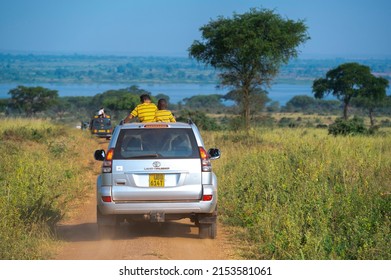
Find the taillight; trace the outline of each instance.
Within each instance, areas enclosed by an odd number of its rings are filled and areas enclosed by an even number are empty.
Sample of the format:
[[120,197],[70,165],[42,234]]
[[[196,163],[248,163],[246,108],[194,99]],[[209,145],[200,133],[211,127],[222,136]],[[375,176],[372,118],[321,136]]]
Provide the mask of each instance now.
[[211,201],[213,197],[213,195],[204,195],[203,194],[202,201]]
[[199,149],[201,160],[202,171],[205,172],[211,172],[212,170],[211,162],[209,158],[209,156],[203,147],[199,147]]
[[111,196],[103,196],[101,197],[103,202],[112,202]]
[[112,160],[114,153],[114,149],[111,149],[107,152],[105,160],[103,161],[102,168],[102,173],[111,173],[112,171]]

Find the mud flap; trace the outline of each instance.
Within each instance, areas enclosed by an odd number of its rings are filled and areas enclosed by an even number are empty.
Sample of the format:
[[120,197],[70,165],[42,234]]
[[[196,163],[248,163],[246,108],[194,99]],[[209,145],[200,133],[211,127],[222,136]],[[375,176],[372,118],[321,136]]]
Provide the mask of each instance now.
[[217,216],[212,215],[214,216],[199,216],[198,219],[198,223],[201,224],[211,224],[216,223],[217,217]]

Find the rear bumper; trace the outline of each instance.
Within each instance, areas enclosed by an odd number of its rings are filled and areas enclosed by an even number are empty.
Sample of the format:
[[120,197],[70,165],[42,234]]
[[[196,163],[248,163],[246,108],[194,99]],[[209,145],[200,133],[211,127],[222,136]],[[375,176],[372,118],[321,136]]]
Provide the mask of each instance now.
[[216,209],[217,201],[217,186],[213,185],[203,185],[203,195],[212,195],[212,199],[209,201],[196,200],[186,201],[175,201],[177,200],[169,201],[117,201],[105,202],[102,200],[102,196],[111,197],[111,186],[100,186],[101,178],[99,175],[98,180],[96,197],[97,199],[97,205],[102,215],[140,215],[150,214],[156,212],[168,214],[205,214],[212,213]]
[[112,134],[108,133],[93,133],[93,135],[95,135],[97,137],[104,138],[108,138],[112,136]]
[[141,215],[150,214],[156,212],[168,214],[190,214],[209,213],[213,213],[216,206],[216,200],[211,201],[183,202],[124,202],[119,203],[111,202],[110,203],[102,202],[98,203],[98,207],[103,215],[132,215],[143,214]]
[[97,181],[97,187],[96,191],[97,205],[102,215],[149,215],[152,213],[163,213],[169,215],[184,215],[188,216],[194,214],[213,214],[216,208],[218,199],[217,184],[216,176],[214,174],[213,177],[212,184],[203,184],[203,195],[212,195],[212,199],[209,201],[196,200],[180,201],[176,200],[166,201],[117,201],[105,202],[102,200],[102,196],[111,197],[111,186],[103,185],[102,176],[98,176]]

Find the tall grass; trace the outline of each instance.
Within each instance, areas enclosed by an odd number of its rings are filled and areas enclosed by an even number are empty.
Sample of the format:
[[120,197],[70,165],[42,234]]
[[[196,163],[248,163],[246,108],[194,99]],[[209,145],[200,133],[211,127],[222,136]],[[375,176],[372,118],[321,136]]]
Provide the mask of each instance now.
[[218,132],[210,134],[204,133],[205,142],[210,146],[218,146],[222,151],[222,158],[212,164],[219,180],[219,205],[220,217],[223,222],[235,228],[242,245],[241,257],[249,259],[391,259],[391,253],[391,138],[390,134],[368,137],[334,137],[327,135],[327,131],[312,129],[286,129],[256,130],[248,134]]
[[47,249],[53,236],[55,225],[64,215],[68,204],[88,187],[93,187],[89,179],[82,175],[91,167],[92,157],[92,150],[96,143],[89,135],[68,127],[54,125],[47,121],[39,120],[13,119],[13,120],[0,120],[0,155],[1,159],[0,176],[0,259],[40,259],[49,257]]
[[[249,133],[231,132],[212,132],[202,133],[208,147],[216,146],[222,150],[222,158],[212,163],[219,180],[219,209],[221,221],[233,229],[242,247],[241,256],[247,259],[391,259],[391,245],[391,136],[389,132],[379,136],[333,137],[328,135],[326,130],[280,128],[282,129],[254,130]],[[94,186],[95,176],[100,166],[92,158],[92,154],[99,144],[87,132],[51,124],[48,120],[0,120],[0,259],[42,259],[49,258],[47,247],[52,239],[54,226],[66,212],[67,206],[80,196],[86,189]]]

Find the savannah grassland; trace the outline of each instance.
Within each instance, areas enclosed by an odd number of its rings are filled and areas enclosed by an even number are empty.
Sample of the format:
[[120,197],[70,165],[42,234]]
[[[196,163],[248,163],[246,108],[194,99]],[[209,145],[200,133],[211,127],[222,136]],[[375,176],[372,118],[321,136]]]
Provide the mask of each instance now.
[[55,224],[66,215],[69,207],[77,203],[81,203],[79,199],[87,188],[92,188],[91,182],[96,181],[92,177],[100,169],[93,159],[93,151],[98,147],[98,143],[87,132],[53,124],[44,120],[10,119],[6,120],[2,119],[0,123],[0,243],[0,259],[48,259],[55,245],[56,236],[55,229]]
[[[237,257],[245,259],[391,259],[391,253],[391,131],[382,128],[376,136],[335,137],[327,135],[327,130],[311,128],[257,128],[245,133],[228,131],[202,132],[207,148],[219,147],[223,156],[212,164],[219,181],[219,221],[237,245]],[[48,259],[56,238],[54,225],[67,213],[68,207],[78,201],[79,194],[91,187],[100,165],[92,159],[93,150],[101,148],[99,142],[84,131],[56,125],[43,120],[2,119],[0,123],[0,259]]]
[[246,259],[391,259],[391,253],[391,133],[386,131],[377,136],[336,137],[327,135],[327,130],[308,128],[255,129],[249,133],[227,132],[204,133],[204,139],[208,146],[219,146],[223,156],[212,165],[219,179],[219,207],[220,219],[225,225],[229,225],[232,233],[239,242],[241,256]]

